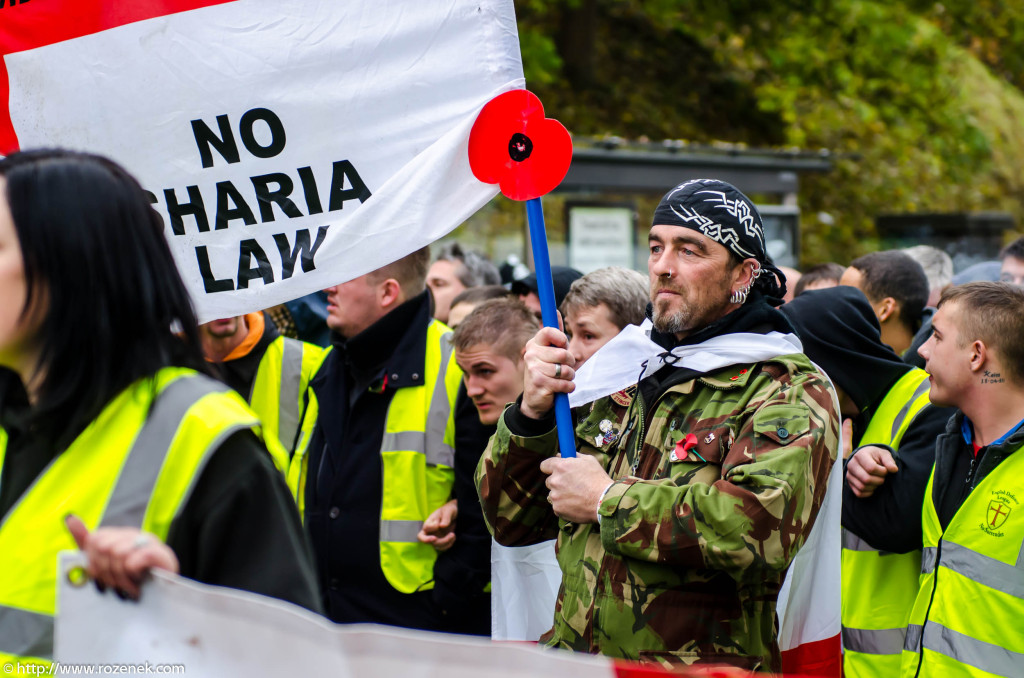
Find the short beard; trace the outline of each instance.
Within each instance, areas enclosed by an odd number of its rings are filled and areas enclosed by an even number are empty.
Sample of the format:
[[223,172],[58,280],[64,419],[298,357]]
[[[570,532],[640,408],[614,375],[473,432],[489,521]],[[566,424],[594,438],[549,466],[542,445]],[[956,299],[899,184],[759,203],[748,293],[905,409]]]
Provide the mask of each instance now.
[[652,320],[654,328],[661,333],[674,335],[689,331],[690,309],[685,309],[669,315],[661,315],[656,306],[652,310]]
[[655,329],[660,333],[676,335],[689,334],[706,326],[724,316],[730,302],[727,291],[720,300],[706,299],[700,300],[704,303],[689,304],[671,314],[659,311],[657,303],[652,305],[652,322]]

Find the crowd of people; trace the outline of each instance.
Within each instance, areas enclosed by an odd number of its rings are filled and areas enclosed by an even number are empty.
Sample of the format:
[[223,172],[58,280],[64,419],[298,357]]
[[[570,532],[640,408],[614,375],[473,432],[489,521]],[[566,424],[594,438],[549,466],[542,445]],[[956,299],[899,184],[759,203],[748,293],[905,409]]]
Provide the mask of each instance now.
[[[484,255],[455,244],[418,250],[382,268],[330,288],[307,303],[198,324],[155,214],[137,181],[102,157],[66,151],[27,151],[0,160],[0,633],[0,663],[52,660],[57,551],[77,546],[89,556],[89,574],[99,587],[135,599],[150,568],[288,600],[341,623],[369,622],[451,633],[491,635],[491,543],[521,548],[555,540],[562,580],[545,645],[667,665],[717,663],[766,672],[781,672],[776,603],[787,569],[815,526],[833,464],[842,463],[842,636],[846,676],[1018,675],[1024,644],[1014,622],[1024,603],[1022,475],[1024,431],[1024,238],[1006,246],[991,280],[958,280],[948,254],[929,246],[869,253],[850,262],[782,270],[767,257],[761,219],[748,197],[726,182],[704,179],[684,182],[664,195],[651,220],[647,276],[624,268],[552,269],[561,327],[541,327],[537,276],[508,279]],[[577,457],[559,458],[552,402],[584,385],[590,395],[573,409]]]

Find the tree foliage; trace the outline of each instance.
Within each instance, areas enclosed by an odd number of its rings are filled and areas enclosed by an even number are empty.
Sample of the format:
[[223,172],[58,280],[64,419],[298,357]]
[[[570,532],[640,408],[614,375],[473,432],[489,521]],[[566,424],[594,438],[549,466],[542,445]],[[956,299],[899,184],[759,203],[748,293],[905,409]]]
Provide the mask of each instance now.
[[529,0],[517,4],[527,83],[575,134],[741,142],[749,145],[830,149],[837,155],[832,173],[804,176],[801,200],[805,263],[829,260],[844,262],[876,246],[873,219],[883,213],[1005,210],[1024,217],[1018,197],[1024,190],[1024,137],[1018,122],[1024,113],[1024,7],[1008,0],[872,2],[860,0],[809,0],[802,2],[667,0],[564,0],[560,3]]

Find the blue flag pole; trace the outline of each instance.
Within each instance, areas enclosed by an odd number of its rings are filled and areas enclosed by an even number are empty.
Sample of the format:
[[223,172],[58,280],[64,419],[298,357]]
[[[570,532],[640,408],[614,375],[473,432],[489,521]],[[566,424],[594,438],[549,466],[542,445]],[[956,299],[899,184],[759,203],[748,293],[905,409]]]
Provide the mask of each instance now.
[[[543,326],[559,329],[558,320],[542,205],[540,197],[527,200],[527,214],[538,288],[538,294],[541,306]],[[557,432],[561,457],[576,457],[574,429],[572,424],[571,413],[567,393],[555,393],[555,411]]]

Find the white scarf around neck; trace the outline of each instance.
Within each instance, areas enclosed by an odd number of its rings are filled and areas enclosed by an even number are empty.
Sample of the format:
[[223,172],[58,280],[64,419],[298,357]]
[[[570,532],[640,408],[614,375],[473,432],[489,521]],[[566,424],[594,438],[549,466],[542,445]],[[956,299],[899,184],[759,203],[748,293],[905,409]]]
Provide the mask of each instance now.
[[645,377],[653,374],[667,364],[676,367],[708,372],[732,365],[758,362],[784,355],[802,352],[802,345],[796,335],[772,331],[766,334],[746,333],[729,333],[716,336],[698,344],[676,346],[670,353],[650,339],[653,323],[648,319],[641,325],[628,325],[620,333],[591,356],[575,375],[576,388],[569,396],[570,406],[575,407],[588,403],[636,384],[646,360]]

